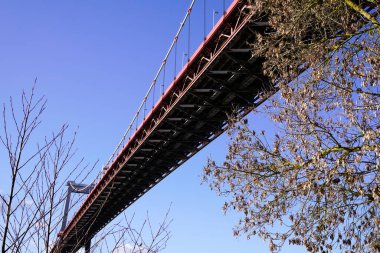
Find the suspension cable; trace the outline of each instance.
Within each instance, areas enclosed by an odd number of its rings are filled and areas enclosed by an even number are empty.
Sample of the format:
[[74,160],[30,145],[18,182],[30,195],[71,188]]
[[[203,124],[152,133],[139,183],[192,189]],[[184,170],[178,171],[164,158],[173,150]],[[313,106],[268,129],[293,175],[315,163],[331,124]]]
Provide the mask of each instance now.
[[[184,26],[186,21],[190,15],[189,11],[187,11],[185,16],[180,24],[180,26],[164,58],[146,94],[142,102],[138,108],[132,120],[126,130],[124,134],[118,144],[116,148],[106,163],[104,167],[105,167],[109,168],[111,163],[114,159],[119,151],[131,129],[132,129],[134,123],[138,116],[139,112],[142,108],[144,105],[144,103],[155,85],[156,81],[164,67],[172,51],[174,46],[176,46],[178,37],[182,30]],[[192,10],[196,0],[192,0],[189,9]]]

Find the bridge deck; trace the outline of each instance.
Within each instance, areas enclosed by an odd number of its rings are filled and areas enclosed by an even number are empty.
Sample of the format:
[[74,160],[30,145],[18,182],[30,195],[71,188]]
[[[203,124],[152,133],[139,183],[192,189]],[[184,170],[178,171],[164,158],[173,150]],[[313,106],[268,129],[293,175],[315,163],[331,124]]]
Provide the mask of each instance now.
[[226,129],[228,122],[228,116],[235,111],[242,115],[248,112],[252,106],[256,106],[266,99],[262,95],[264,89],[269,88],[267,79],[263,76],[261,71],[262,59],[253,59],[248,44],[255,41],[253,30],[261,32],[266,28],[259,23],[252,22],[252,14],[246,6],[246,1],[235,0],[226,13],[223,19],[218,23],[192,57],[127,143],[115,161],[98,183],[60,236],[60,239],[54,247],[53,252],[67,252],[78,249],[121,212],[174,170],[218,136]]

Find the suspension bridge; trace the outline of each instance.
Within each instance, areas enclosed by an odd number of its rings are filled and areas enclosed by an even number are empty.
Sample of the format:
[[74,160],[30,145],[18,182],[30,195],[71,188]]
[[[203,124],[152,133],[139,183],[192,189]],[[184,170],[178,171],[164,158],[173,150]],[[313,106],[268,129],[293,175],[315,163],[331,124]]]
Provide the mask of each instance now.
[[[249,45],[255,42],[255,34],[265,32],[269,24],[254,13],[248,0],[233,0],[228,9],[224,0],[219,2],[223,5],[223,14],[207,35],[205,21],[202,27],[191,27],[191,15],[195,8],[205,9],[206,0],[196,2],[193,0],[185,15],[164,59],[137,111],[116,149],[104,167],[104,172],[96,184],[92,186],[86,199],[67,224],[63,227],[51,252],[57,253],[74,252],[84,246],[88,245],[94,235],[151,188],[225,131],[228,126],[228,117],[232,114],[239,117],[246,115],[250,110],[265,101],[269,90],[274,89],[262,72],[262,64],[264,60],[253,56]],[[195,52],[190,52],[191,32],[197,29],[204,31],[204,38]],[[188,50],[182,57],[186,56],[186,61],[177,73],[177,62],[181,58],[178,54],[178,47],[182,37]],[[169,77],[169,66],[174,68],[175,78]],[[167,89],[165,83],[170,81]]]

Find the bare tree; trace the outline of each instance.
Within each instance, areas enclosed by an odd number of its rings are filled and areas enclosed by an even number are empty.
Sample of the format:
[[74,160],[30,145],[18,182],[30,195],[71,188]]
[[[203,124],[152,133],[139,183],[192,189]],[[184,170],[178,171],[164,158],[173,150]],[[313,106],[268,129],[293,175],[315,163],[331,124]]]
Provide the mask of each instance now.
[[[51,234],[52,227],[55,211],[60,201],[56,202],[59,191],[59,186],[56,181],[59,174],[72,155],[72,143],[64,143],[64,136],[67,126],[62,126],[58,133],[46,138],[43,144],[31,147],[30,143],[36,130],[40,124],[40,118],[46,107],[46,100],[42,98],[35,100],[34,87],[30,95],[23,93],[21,97],[21,110],[15,109],[15,103],[10,99],[8,111],[4,103],[3,108],[3,132],[0,137],[3,146],[8,157],[9,171],[2,171],[3,186],[9,187],[9,193],[2,196],[3,206],[1,217],[2,221],[0,229],[0,234],[2,238],[1,252],[20,252],[34,246],[40,248],[49,244],[49,236],[45,237],[43,243],[39,239],[35,246],[30,245],[37,235],[40,229],[31,234],[35,227],[40,226]],[[5,177],[10,174],[10,181]]]
[[[74,162],[75,151],[74,146],[76,134],[67,138],[68,125],[64,124],[58,132],[44,138],[40,144],[32,145],[38,142],[38,129],[41,123],[41,117],[46,108],[46,101],[44,97],[36,98],[34,87],[29,94],[23,92],[20,101],[20,108],[11,97],[8,105],[3,103],[2,131],[0,135],[0,139],[3,149],[1,150],[7,157],[7,166],[1,168],[0,184],[2,189],[0,196],[0,224],[1,252],[49,252],[57,237],[63,216],[63,203],[66,197],[66,183],[69,179],[82,181],[87,178],[89,172],[96,166],[83,165],[83,159]],[[132,227],[132,219],[123,219],[102,231],[97,237],[96,242],[93,246],[92,251],[103,250],[106,244],[107,252],[121,252],[121,245],[127,245],[132,247],[132,252],[157,252],[164,248],[169,237],[167,214],[157,230],[153,229],[148,217],[138,231]],[[83,198],[83,197],[76,197],[69,206],[73,209]],[[146,228],[150,228],[148,235],[153,235],[149,241],[145,232]]]
[[252,9],[260,19],[266,18],[271,26],[265,34],[257,34],[258,42],[252,46],[252,54],[267,59],[263,70],[280,89],[260,111],[268,116],[278,125],[278,133],[271,135],[263,131],[258,134],[248,126],[247,120],[238,121],[229,131],[230,141],[228,155],[221,165],[210,159],[204,171],[204,180],[220,194],[226,196],[225,210],[234,209],[242,213],[242,218],[234,231],[236,235],[244,233],[249,237],[256,234],[269,242],[271,251],[279,251],[285,242],[305,246],[309,252],[330,252],[334,249],[346,252],[380,252],[380,246],[380,50],[379,1],[374,0],[364,1],[338,0],[314,1],[267,0],[254,2]]
[[136,225],[135,216],[129,217],[124,213],[121,218],[120,221],[107,228],[94,238],[93,252],[106,252],[129,253],[156,253],[166,248],[167,242],[170,237],[170,233],[168,229],[171,222],[169,219],[169,209],[166,213],[164,219],[159,223],[157,227],[153,226],[148,213],[148,211],[145,218],[140,225]]

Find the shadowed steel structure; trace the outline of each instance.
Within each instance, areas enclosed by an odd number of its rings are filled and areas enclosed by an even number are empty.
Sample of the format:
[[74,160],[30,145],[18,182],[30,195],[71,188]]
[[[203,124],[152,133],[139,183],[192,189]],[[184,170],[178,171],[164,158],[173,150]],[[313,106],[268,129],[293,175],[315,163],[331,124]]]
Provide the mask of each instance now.
[[253,57],[248,45],[255,42],[255,32],[262,33],[267,27],[267,22],[263,20],[255,20],[248,1],[235,0],[189,60],[162,96],[129,139],[115,159],[110,164],[106,172],[93,189],[67,226],[60,234],[52,252],[72,252],[82,247],[101,229],[146,192],[192,156],[225,131],[228,125],[228,115],[233,114],[243,116],[256,106],[266,100],[265,91],[274,90],[261,70],[263,59]]

